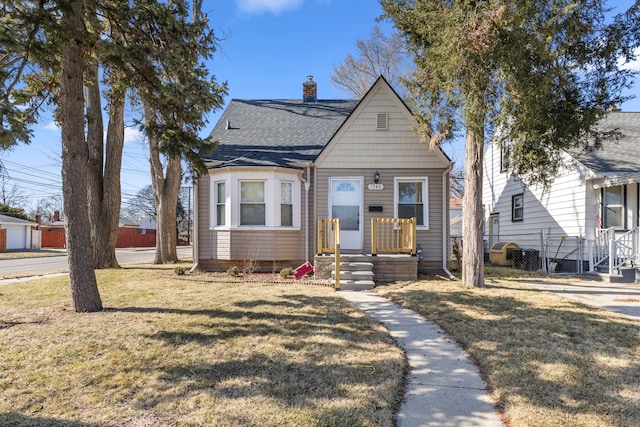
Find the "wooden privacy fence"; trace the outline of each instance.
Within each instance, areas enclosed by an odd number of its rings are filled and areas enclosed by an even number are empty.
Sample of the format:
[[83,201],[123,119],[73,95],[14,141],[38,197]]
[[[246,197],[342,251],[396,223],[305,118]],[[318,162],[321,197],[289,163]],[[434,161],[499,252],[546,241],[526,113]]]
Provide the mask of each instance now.
[[[117,238],[116,245],[117,248],[137,247],[155,247],[156,243],[156,233],[142,234],[119,233]],[[41,244],[42,248],[66,248],[65,232],[51,231],[42,231]]]
[[127,234],[119,233],[116,244],[116,248],[135,247],[155,247],[156,243],[156,233],[144,234]]
[[372,230],[372,255],[374,256],[381,252],[396,253],[408,253],[415,256],[417,252],[416,231],[416,217],[408,219],[394,218],[372,218],[371,224]]
[[7,229],[3,228],[1,229],[0,230],[0,252],[6,252],[7,250]]
[[56,231],[44,231],[44,229],[41,233],[41,248],[57,248],[59,249],[66,248],[66,240],[64,232]]

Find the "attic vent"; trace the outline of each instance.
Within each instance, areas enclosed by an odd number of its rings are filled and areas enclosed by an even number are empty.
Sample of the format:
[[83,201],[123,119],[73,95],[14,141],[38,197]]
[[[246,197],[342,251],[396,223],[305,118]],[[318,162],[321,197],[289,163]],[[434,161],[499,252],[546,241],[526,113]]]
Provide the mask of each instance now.
[[376,130],[387,130],[388,128],[388,114],[386,113],[377,113],[376,126]]

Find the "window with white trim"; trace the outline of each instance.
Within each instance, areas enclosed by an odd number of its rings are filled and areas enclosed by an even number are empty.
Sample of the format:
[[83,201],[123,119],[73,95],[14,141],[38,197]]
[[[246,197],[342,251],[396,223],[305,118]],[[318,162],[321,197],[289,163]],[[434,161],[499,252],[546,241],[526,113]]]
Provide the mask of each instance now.
[[303,190],[299,172],[294,170],[288,171],[245,170],[247,171],[221,171],[210,176],[210,228],[275,227],[299,228],[301,224],[301,195]]
[[224,226],[226,223],[226,182],[222,181],[216,183],[215,187],[216,195],[215,199],[216,201],[216,220],[215,222],[216,226]]
[[625,205],[625,186],[620,185],[620,186],[607,187],[602,189],[603,195],[603,224],[604,228],[614,227],[618,229],[624,229],[625,227],[624,219]]
[[281,182],[280,187],[281,187],[280,196],[280,226],[293,226],[293,182]]
[[524,213],[524,197],[522,193],[512,196],[512,221],[523,221]]
[[395,195],[396,201],[396,217],[401,218],[409,218],[416,217],[416,222],[418,227],[428,227],[428,205],[427,178],[397,178],[396,183]]
[[240,183],[240,225],[266,225],[265,183],[261,181],[256,182],[250,181],[245,181]]

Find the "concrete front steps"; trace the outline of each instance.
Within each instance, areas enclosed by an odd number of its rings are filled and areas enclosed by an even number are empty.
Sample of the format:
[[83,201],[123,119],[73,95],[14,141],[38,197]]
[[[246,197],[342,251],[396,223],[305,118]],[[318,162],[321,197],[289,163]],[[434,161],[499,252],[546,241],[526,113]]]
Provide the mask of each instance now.
[[622,266],[618,269],[617,274],[610,275],[608,272],[608,267],[604,266],[600,266],[596,267],[595,271],[586,274],[599,277],[603,281],[611,283],[640,283],[640,268],[634,266],[630,266]]
[[[375,284],[374,281],[373,264],[374,263],[354,260],[352,261],[347,260],[340,262],[340,290],[366,290],[374,288]],[[336,287],[335,272],[335,263],[332,263],[331,282]]]

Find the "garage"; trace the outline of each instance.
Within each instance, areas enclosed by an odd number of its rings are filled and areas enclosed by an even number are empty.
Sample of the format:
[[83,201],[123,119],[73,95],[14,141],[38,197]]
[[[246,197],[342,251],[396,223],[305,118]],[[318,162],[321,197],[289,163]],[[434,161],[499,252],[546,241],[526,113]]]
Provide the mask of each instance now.
[[37,223],[5,215],[0,214],[0,228],[6,229],[6,249],[10,250],[31,249],[31,233],[32,227],[37,225]]

